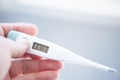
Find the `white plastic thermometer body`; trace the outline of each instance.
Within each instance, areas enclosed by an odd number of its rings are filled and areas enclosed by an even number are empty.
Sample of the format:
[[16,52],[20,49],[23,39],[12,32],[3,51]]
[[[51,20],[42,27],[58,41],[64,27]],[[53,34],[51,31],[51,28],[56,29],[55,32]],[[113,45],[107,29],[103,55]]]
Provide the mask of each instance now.
[[84,58],[85,57],[82,57],[66,49],[55,44],[45,40],[35,37],[19,32],[15,31],[10,31],[7,37],[10,39],[15,40],[15,41],[20,38],[24,38],[28,40],[30,45],[28,51],[26,51],[30,54],[33,54],[39,56],[41,56],[52,59],[57,60],[63,61],[71,63],[78,64],[86,66],[95,68],[103,70],[108,71],[115,73],[116,73],[116,70],[107,66],[102,65],[97,63]]

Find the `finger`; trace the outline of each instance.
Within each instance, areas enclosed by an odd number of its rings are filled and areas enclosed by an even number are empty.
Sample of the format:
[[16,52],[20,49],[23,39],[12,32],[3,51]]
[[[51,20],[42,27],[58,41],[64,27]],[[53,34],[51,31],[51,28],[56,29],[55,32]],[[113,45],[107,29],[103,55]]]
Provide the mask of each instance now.
[[20,61],[16,61],[12,62],[12,65],[10,69],[10,73],[11,77],[13,77],[17,76],[21,74],[26,74],[40,72],[50,70],[58,70],[62,68],[62,63],[58,61],[52,60],[22,60]]
[[44,71],[36,74],[26,75],[17,77],[12,79],[13,80],[56,80],[58,77],[59,76],[58,71]]
[[35,35],[36,35],[38,30],[37,30],[36,26],[32,24],[22,23],[13,23],[15,24],[11,23],[1,23],[0,26],[0,35],[3,36],[7,36],[8,32],[12,30],[14,30],[26,33],[26,34]]
[[27,53],[24,55],[27,57],[33,58],[31,59],[38,60],[39,59],[40,60],[44,58],[42,57],[31,54]]
[[0,48],[1,46],[2,50],[10,53],[9,55],[12,57],[19,57],[23,56],[28,48],[29,45],[27,40],[25,39],[22,40],[22,38],[20,41],[16,41],[16,42],[9,39],[3,38],[5,37],[0,37]]
[[1,48],[0,49],[0,80],[4,80],[3,79],[6,75],[9,69],[10,65],[10,55],[8,51],[4,50]]

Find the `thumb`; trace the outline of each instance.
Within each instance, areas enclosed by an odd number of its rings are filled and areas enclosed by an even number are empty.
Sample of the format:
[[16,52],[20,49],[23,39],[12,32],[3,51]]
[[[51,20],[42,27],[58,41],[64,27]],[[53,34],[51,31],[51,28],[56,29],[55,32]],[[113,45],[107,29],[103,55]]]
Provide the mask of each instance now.
[[24,56],[24,54],[26,51],[28,47],[27,41],[25,40],[16,41],[16,42],[9,39],[3,38],[5,37],[0,37],[0,80],[3,80],[4,77],[8,71],[9,67],[10,67],[10,63],[11,57],[21,57],[23,54]]
[[15,58],[23,56],[27,50],[29,45],[27,39],[21,39],[17,41],[13,41],[9,39],[3,38],[5,37],[0,37],[0,42],[2,46],[3,50],[5,50],[9,52],[12,58]]

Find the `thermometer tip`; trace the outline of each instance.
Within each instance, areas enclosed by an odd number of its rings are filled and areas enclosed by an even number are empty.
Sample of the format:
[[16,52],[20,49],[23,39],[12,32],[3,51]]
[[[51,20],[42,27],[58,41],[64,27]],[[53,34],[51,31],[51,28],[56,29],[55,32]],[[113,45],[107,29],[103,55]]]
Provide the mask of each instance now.
[[117,73],[117,70],[115,69],[108,69],[108,71],[113,73]]

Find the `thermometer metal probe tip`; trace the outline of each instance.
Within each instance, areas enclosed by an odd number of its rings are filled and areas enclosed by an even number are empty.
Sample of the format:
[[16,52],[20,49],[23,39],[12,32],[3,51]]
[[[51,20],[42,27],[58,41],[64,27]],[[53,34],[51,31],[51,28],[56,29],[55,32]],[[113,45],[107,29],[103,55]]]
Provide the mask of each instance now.
[[114,73],[117,73],[117,70],[115,69],[108,69],[107,71]]

